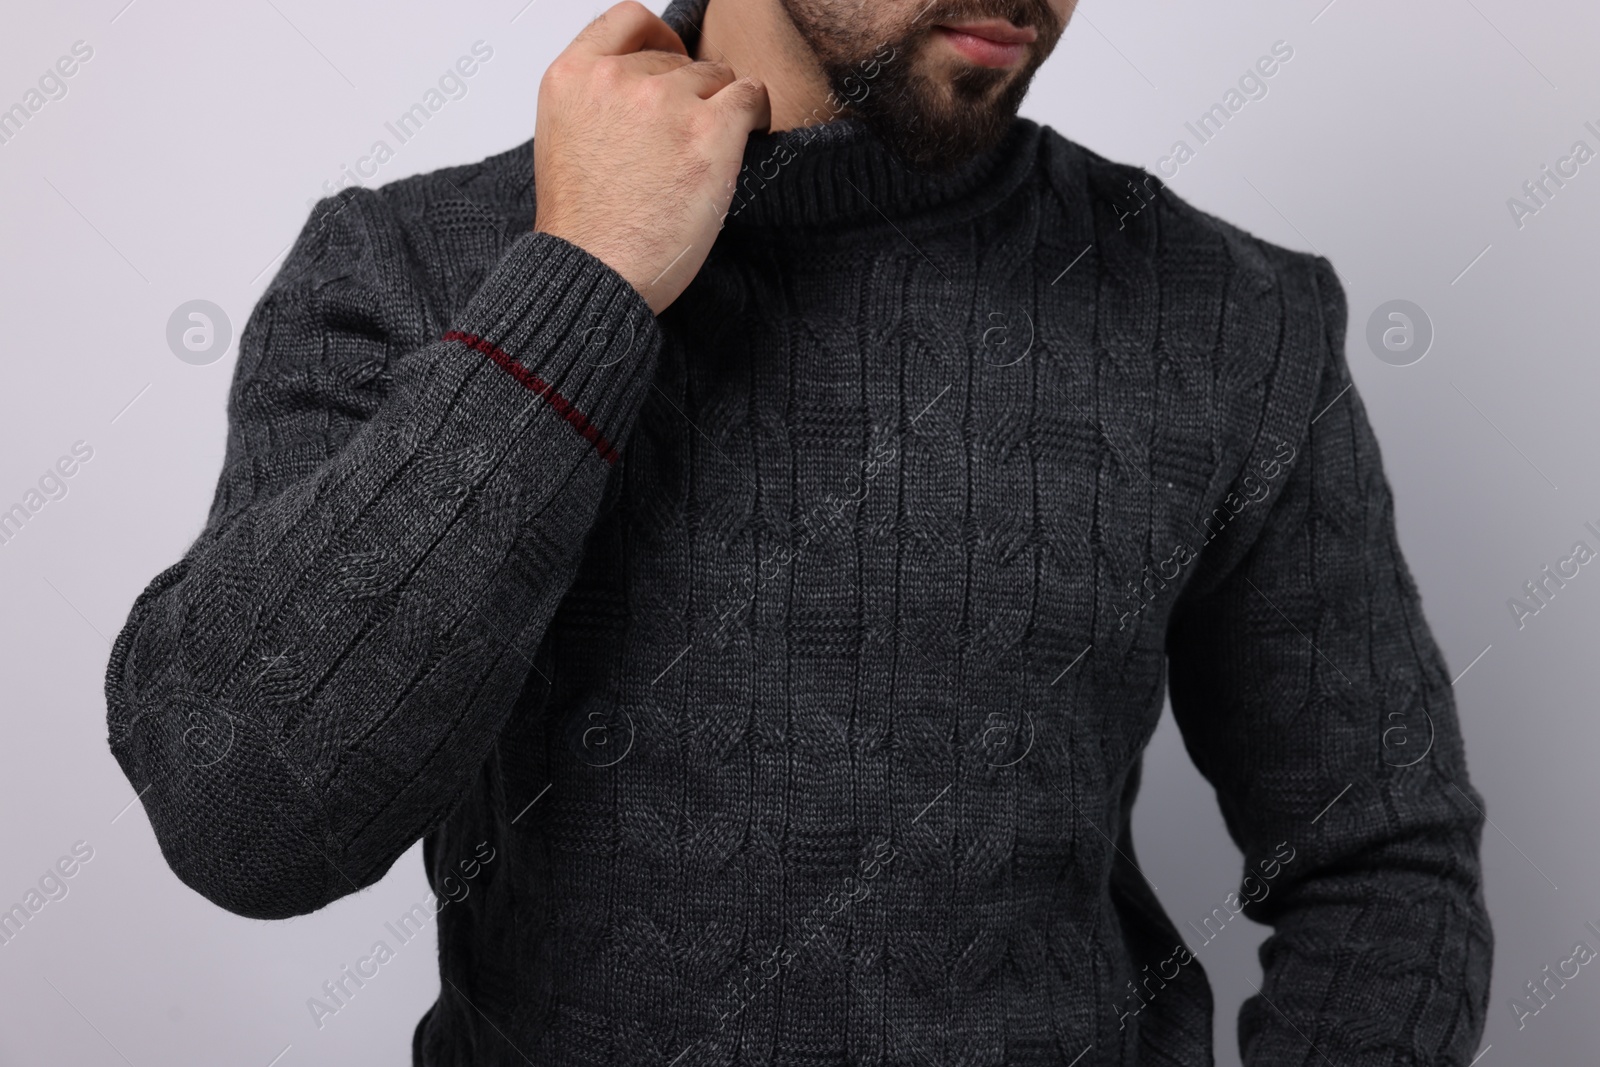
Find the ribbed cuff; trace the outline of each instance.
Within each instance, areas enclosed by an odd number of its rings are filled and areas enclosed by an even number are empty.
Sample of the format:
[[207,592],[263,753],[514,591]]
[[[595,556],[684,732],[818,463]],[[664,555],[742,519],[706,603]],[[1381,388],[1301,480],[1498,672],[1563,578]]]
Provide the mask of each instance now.
[[646,300],[620,274],[586,250],[550,233],[528,232],[516,238],[441,340],[468,348],[495,365],[517,407],[524,408],[531,397],[538,397],[549,410],[547,417],[562,421],[606,463],[615,464],[654,369],[663,336],[658,323]]

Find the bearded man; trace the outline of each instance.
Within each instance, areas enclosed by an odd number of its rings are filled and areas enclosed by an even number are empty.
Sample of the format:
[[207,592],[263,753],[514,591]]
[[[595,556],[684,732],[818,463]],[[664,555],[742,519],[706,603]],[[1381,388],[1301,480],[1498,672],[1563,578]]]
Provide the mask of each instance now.
[[1139,868],[1129,828],[1143,754],[1169,694],[1190,755],[1213,786],[1246,868],[1207,931],[1240,913],[1270,926],[1262,985],[1238,1022],[1250,1066],[1466,1064],[1483,1026],[1492,946],[1478,858],[1483,802],[1468,781],[1450,679],[1400,550],[1379,448],[1345,358],[1346,297],[1328,260],[1269,244],[1188,205],[1138,168],[1112,162],[1016,114],[1031,79],[1068,26],[1074,0],[676,0],[662,16],[623,2],[589,25],[544,75],[532,141],[492,158],[322,200],[247,323],[229,401],[226,457],[204,532],[136,600],[107,665],[109,739],[178,878],[221,908],[265,920],[305,914],[374,883],[419,839],[436,902],[442,992],[413,1034],[416,1065],[878,1067],[1211,1064],[1213,999],[1193,941],[1168,918]]

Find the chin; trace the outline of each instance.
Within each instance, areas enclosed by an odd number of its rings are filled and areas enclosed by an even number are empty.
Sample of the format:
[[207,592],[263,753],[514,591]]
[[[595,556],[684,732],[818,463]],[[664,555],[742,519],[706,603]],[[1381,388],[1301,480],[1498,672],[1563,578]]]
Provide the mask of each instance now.
[[1030,78],[1021,75],[1008,81],[993,77],[994,71],[963,72],[939,82],[925,81],[894,87],[897,91],[870,96],[854,112],[906,168],[926,172],[953,170],[1000,145],[1013,126]]
[[980,137],[965,127],[943,131],[917,132],[898,126],[891,129],[874,131],[898,161],[911,170],[928,173],[935,173],[955,170],[997,146],[1004,138],[1015,119],[1014,115],[996,117],[992,127],[987,127]]

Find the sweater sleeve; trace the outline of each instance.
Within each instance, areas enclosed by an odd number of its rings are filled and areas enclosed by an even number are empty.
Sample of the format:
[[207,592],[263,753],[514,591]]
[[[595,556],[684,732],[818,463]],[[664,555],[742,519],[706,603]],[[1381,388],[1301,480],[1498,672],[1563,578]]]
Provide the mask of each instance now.
[[358,188],[320,202],[244,328],[229,400],[224,464],[206,525],[179,561],[156,576],[136,599],[111,651],[105,680],[109,747],[141,799],[167,863],[183,882],[228,911],[261,919],[304,914],[377,881],[406,849],[446,817],[474,780],[525,684],[541,684],[533,660],[544,631],[573,577],[607,482],[654,372],[662,335],[648,305],[622,277],[583,249],[545,233],[512,234],[447,331],[427,311],[435,294],[416,269],[411,239],[381,194]]
[[1228,574],[1177,604],[1168,634],[1172,705],[1191,757],[1216,790],[1229,833],[1245,854],[1245,877],[1232,908],[1274,928],[1261,949],[1264,983],[1242,1008],[1237,1032],[1247,1067],[1376,1067],[1402,1063],[1465,1066],[1474,1054],[1487,1008],[1492,945],[1478,858],[1484,804],[1468,780],[1449,673],[1423,616],[1419,593],[1397,543],[1392,496],[1373,431],[1344,357],[1346,298],[1330,264],[1319,257],[1314,265],[1326,343],[1316,395],[1303,420],[1298,449],[1252,545]]

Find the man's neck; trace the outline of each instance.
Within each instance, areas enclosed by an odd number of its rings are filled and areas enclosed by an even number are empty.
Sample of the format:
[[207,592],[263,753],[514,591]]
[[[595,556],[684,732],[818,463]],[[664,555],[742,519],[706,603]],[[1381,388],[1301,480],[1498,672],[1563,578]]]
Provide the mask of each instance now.
[[783,9],[780,0],[710,0],[706,9],[695,59],[719,59],[730,64],[739,76],[754,76],[767,87],[771,104],[773,132],[796,128],[811,122],[836,117],[836,107],[828,103],[829,85],[811,50]]

